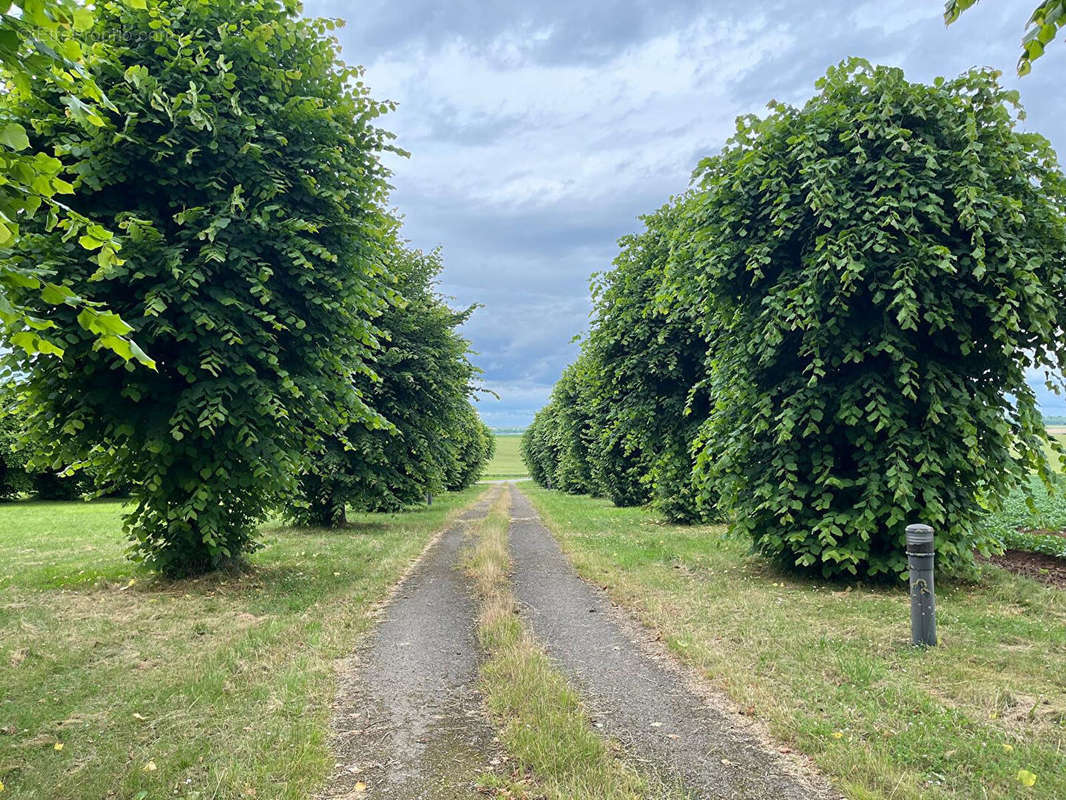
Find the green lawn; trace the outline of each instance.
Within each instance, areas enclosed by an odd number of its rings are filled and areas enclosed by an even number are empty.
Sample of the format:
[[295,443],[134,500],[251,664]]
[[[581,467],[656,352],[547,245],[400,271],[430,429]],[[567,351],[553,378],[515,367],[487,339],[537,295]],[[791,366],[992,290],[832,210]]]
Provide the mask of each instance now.
[[174,582],[156,580],[125,560],[118,502],[0,504],[0,775],[5,797],[50,800],[183,798],[187,800],[312,797],[332,768],[327,735],[337,667],[372,623],[371,610],[447,519],[485,490],[478,488],[442,497],[431,506],[400,515],[355,515],[352,527],[343,531],[303,530],[268,525],[263,532],[264,548],[252,557],[253,569],[243,575]]
[[482,478],[486,480],[493,480],[519,478],[528,476],[527,469],[521,458],[520,451],[521,435],[496,435],[496,449],[494,457],[489,463]]
[[[607,502],[523,485],[582,573],[661,633],[673,651],[731,696],[742,710],[763,720],[779,742],[808,754],[851,799],[1063,798],[1066,791],[1066,594],[988,566],[979,585],[940,583],[938,593],[941,646],[924,653],[909,646],[908,598],[905,589],[834,585],[781,574],[750,553],[747,544],[724,537],[721,526],[685,527],[666,525],[645,509],[617,509]],[[1037,776],[1031,789],[1018,778],[1021,769]]]

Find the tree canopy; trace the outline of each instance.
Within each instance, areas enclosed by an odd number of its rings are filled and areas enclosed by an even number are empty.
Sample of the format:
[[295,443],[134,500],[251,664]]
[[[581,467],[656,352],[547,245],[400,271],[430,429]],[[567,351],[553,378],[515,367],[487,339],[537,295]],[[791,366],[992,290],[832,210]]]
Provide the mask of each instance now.
[[371,99],[359,69],[339,62],[332,21],[300,18],[298,5],[270,0],[164,0],[139,8],[110,1],[97,8],[89,38],[103,41],[116,29],[126,34],[89,65],[93,79],[116,109],[101,125],[82,126],[67,113],[66,95],[48,81],[36,80],[6,111],[33,133],[30,141],[57,146],[65,155],[76,186],[73,208],[102,229],[123,231],[123,260],[100,276],[66,232],[43,224],[23,231],[12,264],[40,264],[69,279],[76,292],[94,285],[155,357],[159,371],[125,368],[97,351],[94,338],[71,324],[79,312],[66,305],[38,304],[35,313],[56,323],[65,360],[22,360],[27,375],[25,409],[37,444],[54,464],[92,463],[117,482],[133,482],[135,506],[126,521],[140,556],[166,572],[198,571],[229,562],[251,547],[255,522],[296,488],[296,478],[320,440],[349,424],[380,419],[356,388],[353,375],[371,376],[377,332],[372,319],[384,308],[387,245],[394,224],[383,211],[388,189],[380,155],[393,145],[375,120],[391,106]]
[[[439,254],[411,250],[397,244],[390,249],[389,264],[396,294],[375,324],[380,332],[378,348],[370,362],[374,375],[357,375],[357,388],[384,420],[357,421],[326,441],[301,479],[303,500],[293,509],[294,518],[307,524],[332,525],[344,523],[346,509],[397,511],[444,491],[448,483],[466,484],[452,477],[463,469],[469,422],[469,402],[475,370],[468,360],[468,344],[456,330],[475,310],[452,311],[434,289],[434,282],[442,266]],[[488,458],[474,454],[478,467]]]
[[[92,77],[91,66],[109,51],[105,43],[84,44],[77,36],[93,26],[91,9],[75,0],[21,0],[8,4],[0,15],[0,74],[7,87],[0,107],[0,278],[0,332],[7,342],[29,354],[64,355],[60,324],[79,326],[95,336],[95,345],[151,367],[154,363],[129,336],[131,327],[99,302],[88,299],[97,287],[87,286],[75,292],[69,276],[54,265],[45,266],[29,260],[9,258],[10,252],[18,247],[21,227],[26,224],[48,226],[80,245],[79,256],[93,264],[94,277],[101,277],[122,263],[118,255],[120,244],[111,231],[71,208],[63,199],[74,193],[75,184],[66,177],[65,153],[60,147],[59,158],[35,136],[36,120],[19,116],[13,105],[34,100],[35,94],[44,91],[54,95],[72,121],[90,131],[105,126],[108,114],[114,107]],[[77,315],[49,315],[46,308],[59,305],[79,310]],[[19,300],[28,292],[46,309],[44,313]]]
[[[1042,374],[1049,388],[1060,392],[1066,355],[1066,181],[1045,138],[1018,130],[1018,95],[1002,88],[994,71],[980,70],[929,85],[908,82],[901,71],[852,60],[830,70],[801,109],[774,102],[766,118],[744,117],[721,153],[700,163],[689,198],[647,220],[647,232],[629,241],[605,279],[583,358],[598,359],[593,394],[576,413],[570,370],[528,434],[525,450],[534,479],[564,489],[550,466],[589,441],[616,441],[619,424],[635,429],[627,441],[647,442],[695,494],[674,488],[665,495],[700,516],[716,509],[764,553],[795,568],[821,573],[893,576],[905,571],[904,526],[918,520],[935,526],[940,564],[958,570],[995,544],[975,525],[981,514],[1035,471],[1048,479],[1047,436],[1027,374]],[[663,481],[639,444],[603,462],[609,480]],[[605,404],[611,412],[577,437],[564,420]]]
[[645,230],[620,240],[620,250],[611,269],[593,278],[594,311],[591,328],[577,362],[566,369],[553,390],[551,403],[534,419],[523,440],[523,451],[534,481],[568,492],[606,495],[617,505],[634,505],[652,501],[671,521],[692,522],[701,520],[714,506],[700,503],[692,481],[693,463],[692,445],[709,408],[704,380],[706,349],[698,314],[663,291],[672,251],[686,240],[689,197],[679,197],[643,219]]

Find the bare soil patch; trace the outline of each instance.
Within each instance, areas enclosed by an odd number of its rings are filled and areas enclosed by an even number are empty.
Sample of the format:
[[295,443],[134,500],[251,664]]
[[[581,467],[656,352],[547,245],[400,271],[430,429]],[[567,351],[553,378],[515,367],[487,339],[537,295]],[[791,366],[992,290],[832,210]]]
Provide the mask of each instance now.
[[1042,583],[1066,589],[1066,560],[1043,554],[1017,550],[1006,550],[1003,554],[990,557],[988,561],[1016,574],[1031,578]]

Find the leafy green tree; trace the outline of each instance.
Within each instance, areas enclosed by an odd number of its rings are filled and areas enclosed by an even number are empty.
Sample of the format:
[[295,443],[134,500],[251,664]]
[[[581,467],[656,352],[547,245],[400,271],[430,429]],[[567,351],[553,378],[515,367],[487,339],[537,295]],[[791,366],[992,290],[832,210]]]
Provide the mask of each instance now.
[[[74,358],[27,361],[27,413],[36,441],[59,466],[90,459],[104,481],[134,485],[134,508],[125,519],[139,556],[169,575],[196,572],[230,563],[252,547],[256,522],[295,491],[297,476],[322,438],[355,421],[377,418],[353,387],[352,374],[369,374],[376,332],[371,321],[383,305],[386,240],[395,224],[384,215],[388,174],[378,158],[391,139],[375,122],[390,106],[371,99],[359,69],[341,64],[331,21],[300,18],[298,4],[261,0],[162,0],[140,10],[110,1],[97,8],[89,38],[103,39],[118,29],[125,35],[92,67],[94,79],[117,109],[115,122],[88,130],[69,119],[61,94],[42,82],[15,108],[43,140],[61,145],[79,182],[76,209],[104,228],[125,231],[124,262],[100,277],[83,261],[78,243],[48,228],[23,233],[21,255],[69,276],[76,290],[94,281],[112,309],[131,323],[158,363],[158,372],[121,367],[95,350],[93,338],[61,323],[63,348]],[[59,305],[41,312],[67,324],[75,310]]]
[[[1017,73],[1023,76],[1031,72],[1032,62],[1044,54],[1046,46],[1054,40],[1066,21],[1066,0],[1044,0],[1035,9],[1028,20],[1022,42],[1022,51],[1017,66]],[[946,0],[944,17],[945,23],[949,25],[956,21],[964,11],[976,4],[977,0]]]
[[475,370],[468,360],[468,344],[456,330],[474,310],[454,311],[435,292],[433,283],[442,267],[438,253],[425,253],[394,246],[389,267],[396,280],[396,298],[375,322],[381,332],[380,345],[371,365],[377,377],[358,376],[357,387],[388,424],[355,423],[341,434],[328,439],[301,480],[302,501],[292,512],[300,523],[327,526],[343,525],[348,505],[360,510],[396,511],[423,501],[427,494],[441,494],[454,471],[458,474],[461,455],[454,439],[467,435],[469,397]]
[[543,486],[576,494],[601,494],[600,487],[593,479],[590,444],[597,432],[593,374],[594,367],[587,355],[583,354],[575,363],[566,368],[553,389],[550,403],[538,413],[524,434],[521,447],[522,455],[534,481]]
[[594,399],[589,358],[582,355],[575,363],[567,367],[554,387],[552,396],[557,412],[555,417],[558,446],[558,458],[553,479],[553,487],[574,494],[597,494],[598,487],[593,480],[590,459],[590,444],[595,434]]
[[448,491],[461,491],[477,482],[495,451],[495,439],[490,428],[482,421],[473,405],[467,402],[462,411],[458,428],[450,438],[450,445],[453,455],[446,472],[445,487]]
[[556,419],[558,408],[553,400],[536,413],[533,420],[523,433],[521,441],[521,456],[530,473],[531,479],[539,485],[550,489],[556,487],[553,481],[559,460],[559,446]]
[[[44,224],[78,243],[80,258],[93,263],[96,277],[102,277],[121,264],[118,256],[119,244],[110,231],[64,204],[62,197],[73,194],[76,183],[64,177],[69,153],[65,150],[49,140],[36,141],[34,120],[16,106],[33,100],[42,87],[57,97],[71,121],[91,131],[105,126],[106,113],[114,108],[88,71],[107,49],[106,44],[83,45],[76,36],[92,27],[92,11],[75,0],[21,0],[7,4],[0,16],[0,75],[7,87],[0,100],[0,251],[0,332],[9,343],[30,355],[40,353],[63,356],[57,316],[47,313],[48,306],[60,305],[80,312],[58,317],[95,335],[96,346],[153,367],[153,362],[128,336],[132,328],[99,303],[86,300],[89,288],[81,295],[73,289],[67,275],[52,266],[9,256],[18,247],[20,228],[25,224]],[[19,299],[29,293],[46,308],[43,314]]]
[[704,384],[706,349],[696,308],[679,302],[664,287],[670,257],[687,235],[687,198],[679,197],[643,219],[645,230],[623,238],[612,269],[596,278],[593,285],[595,308],[593,323],[583,351],[592,362],[596,434],[590,446],[593,478],[617,505],[634,505],[651,500],[671,521],[694,522],[705,517],[692,482],[693,460],[690,451],[701,424],[708,417],[709,403]]
[[905,572],[904,526],[923,521],[936,528],[938,563],[945,569],[963,568],[995,543],[974,525],[982,512],[1035,471],[1047,478],[1046,432],[1026,372],[1046,375],[1050,389],[1062,389],[1055,372],[1066,362],[1066,181],[1045,138],[1016,130],[1018,96],[1001,88],[993,71],[976,71],[929,86],[907,82],[902,71],[853,60],[833,69],[818,83],[819,93],[800,109],[775,103],[766,119],[744,118],[722,154],[701,163],[693,224],[698,233],[690,254],[675,259],[674,290],[701,311],[713,357],[712,392],[716,405],[704,430],[699,461],[701,486],[724,497],[736,530],[751,536],[759,550],[798,568],[828,575],[901,575]]
[[651,501],[669,520],[688,523],[705,520],[716,504],[693,484],[693,443],[709,412],[705,362],[707,349],[697,308],[678,301],[665,282],[674,249],[689,242],[689,198],[679,197],[644,218],[645,230],[624,238],[612,269],[593,278],[594,318],[578,361],[566,369],[553,391],[551,404],[536,418],[523,441],[523,454],[535,482],[571,493],[606,494],[616,505],[637,505]]
[[31,489],[32,477],[26,469],[26,455],[18,448],[21,435],[21,423],[13,411],[15,394],[9,381],[0,385],[0,501],[14,500]]

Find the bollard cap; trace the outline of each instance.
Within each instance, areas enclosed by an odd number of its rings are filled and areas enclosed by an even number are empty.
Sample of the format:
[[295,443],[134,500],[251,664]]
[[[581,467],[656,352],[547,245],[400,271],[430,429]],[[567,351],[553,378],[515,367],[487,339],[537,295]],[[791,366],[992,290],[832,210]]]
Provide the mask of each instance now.
[[930,526],[923,524],[913,524],[906,527],[906,542],[907,550],[921,553],[933,551],[934,534],[933,530]]

